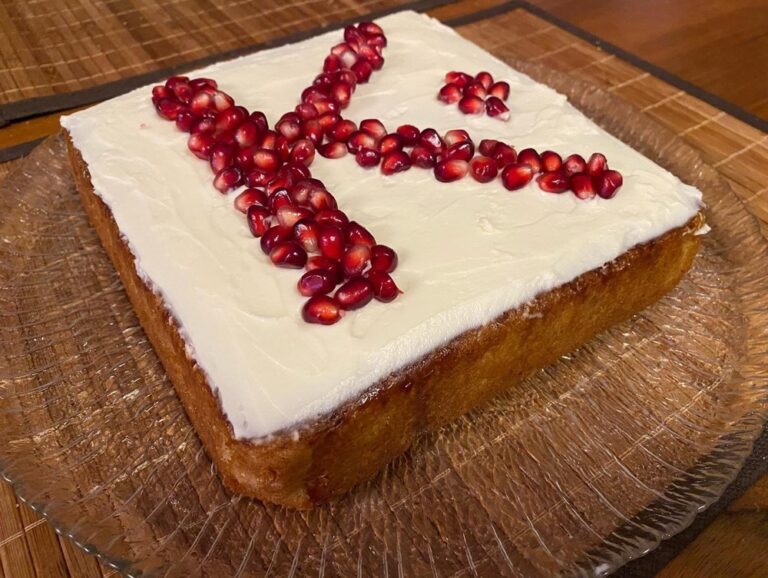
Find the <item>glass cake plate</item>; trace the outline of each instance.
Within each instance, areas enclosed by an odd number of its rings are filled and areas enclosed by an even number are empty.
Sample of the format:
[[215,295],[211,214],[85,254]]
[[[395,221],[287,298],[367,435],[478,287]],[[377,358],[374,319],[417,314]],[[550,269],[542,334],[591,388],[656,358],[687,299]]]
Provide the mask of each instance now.
[[426,437],[374,479],[331,506],[302,513],[232,495],[223,488],[135,316],[113,268],[86,219],[70,177],[63,135],[55,135],[38,147],[4,183],[0,201],[0,467],[21,498],[45,516],[62,533],[129,576],[533,576],[606,574],[685,528],[697,513],[716,500],[740,469],[768,415],[768,248],[754,221],[721,178],[685,143],[622,101],[589,84],[534,64],[510,63],[568,96],[571,102],[606,129],[704,192],[711,229],[692,270],[672,294],[627,322],[616,326],[484,407]]

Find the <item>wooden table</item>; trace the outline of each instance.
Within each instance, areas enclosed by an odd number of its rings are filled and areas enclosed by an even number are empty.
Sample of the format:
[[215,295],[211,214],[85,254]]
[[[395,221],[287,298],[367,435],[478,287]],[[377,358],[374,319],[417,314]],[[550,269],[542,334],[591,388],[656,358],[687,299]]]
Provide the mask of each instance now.
[[[734,189],[768,232],[768,142],[765,131],[768,114],[768,7],[763,0],[739,0],[727,3],[712,0],[693,0],[602,3],[598,0],[536,0],[523,4],[521,16],[533,29],[501,52],[505,54],[536,59],[552,66],[568,69],[569,50],[597,51],[598,56],[580,72],[599,83],[605,69],[628,75],[621,83],[604,82],[608,88],[641,108],[700,148],[704,156],[729,179]],[[664,578],[712,576],[768,576],[768,475],[762,477],[732,503],[657,575]],[[108,576],[115,574],[67,540],[55,534],[47,523],[17,501],[8,485],[0,483],[0,578],[69,576],[73,578]],[[16,122],[0,130],[0,150],[44,137],[57,130],[59,112]],[[481,10],[493,10],[504,3],[499,0],[462,0],[430,11],[447,22]],[[728,169],[741,161],[758,165],[748,179],[738,178],[742,172]],[[728,133],[714,145],[706,138],[713,125]],[[602,54],[593,46],[604,41],[614,46]],[[0,179],[13,167],[14,162],[0,164]],[[458,29],[472,38],[472,29]],[[655,76],[670,81],[662,84]]]

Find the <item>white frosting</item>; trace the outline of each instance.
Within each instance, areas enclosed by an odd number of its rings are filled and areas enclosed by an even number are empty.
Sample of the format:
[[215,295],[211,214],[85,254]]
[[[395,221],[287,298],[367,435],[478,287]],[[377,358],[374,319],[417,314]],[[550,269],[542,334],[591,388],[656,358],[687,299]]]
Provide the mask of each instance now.
[[[181,327],[189,352],[204,370],[239,438],[257,438],[294,427],[337,408],[382,378],[421,357],[465,331],[483,325],[504,312],[613,259],[630,249],[688,221],[699,210],[702,194],[603,131],[567,103],[565,97],[514,70],[434,20],[410,11],[380,19],[389,40],[385,67],[357,90],[345,116],[357,121],[378,117],[392,130],[404,122],[438,129],[467,128],[474,139],[499,138],[516,145],[585,155],[601,150],[624,176],[624,186],[613,200],[582,201],[570,194],[545,194],[534,183],[519,192],[508,192],[498,181],[481,186],[469,177],[452,184],[438,183],[430,171],[415,169],[389,177],[359,167],[350,155],[336,161],[317,156],[311,172],[327,184],[344,211],[398,251],[401,263],[394,276],[405,294],[389,305],[375,302],[328,327],[307,324],[299,316],[304,300],[295,288],[300,272],[273,267],[231,203],[235,192],[225,197],[213,189],[210,168],[186,149],[187,136],[154,112],[148,86],[62,119],[89,167],[95,191],[110,208],[134,255],[138,274],[160,293]],[[297,103],[300,92],[316,76],[329,49],[342,35],[337,31],[299,43],[210,66],[190,76],[211,76],[239,103],[253,110],[263,110],[272,122]],[[434,98],[448,69],[476,72],[484,68],[511,85],[509,122],[465,115]]]

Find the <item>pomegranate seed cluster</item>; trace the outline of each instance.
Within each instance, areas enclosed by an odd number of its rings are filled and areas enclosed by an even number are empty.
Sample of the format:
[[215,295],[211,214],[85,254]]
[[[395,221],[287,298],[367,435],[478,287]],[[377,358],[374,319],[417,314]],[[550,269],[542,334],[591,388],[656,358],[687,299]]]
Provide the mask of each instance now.
[[279,267],[306,270],[297,283],[298,291],[308,299],[302,309],[302,316],[308,323],[333,324],[341,318],[343,311],[359,309],[374,299],[388,303],[401,293],[391,275],[397,265],[397,253],[389,247],[378,243],[370,232],[339,209],[335,199],[320,180],[312,178],[310,167],[319,146],[321,154],[332,158],[336,136],[344,133],[345,127],[339,114],[348,104],[357,83],[367,82],[373,72],[383,65],[381,50],[387,44],[381,28],[369,22],[345,28],[345,42],[334,47],[324,63],[324,72],[301,95],[302,102],[291,112],[284,114],[271,130],[265,114],[240,107],[211,79],[174,76],[152,90],[152,100],[159,115],[176,123],[179,129],[190,134],[188,145],[191,152],[211,165],[214,188],[224,193],[243,185],[247,186],[234,200],[234,207],[245,214],[249,229],[273,264]]
[[472,115],[479,115],[485,113],[489,116],[504,121],[509,120],[510,115],[509,109],[505,103],[509,95],[510,87],[508,83],[504,81],[494,82],[494,78],[489,72],[483,71],[477,73],[474,77],[464,72],[451,71],[445,74],[445,84],[438,93],[438,99],[447,104],[457,103],[458,108],[465,114]]

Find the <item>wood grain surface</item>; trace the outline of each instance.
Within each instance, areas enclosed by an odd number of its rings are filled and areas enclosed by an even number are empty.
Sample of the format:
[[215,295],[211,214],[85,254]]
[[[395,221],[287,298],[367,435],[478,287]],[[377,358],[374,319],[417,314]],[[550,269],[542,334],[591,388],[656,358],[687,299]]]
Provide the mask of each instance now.
[[[597,0],[533,0],[535,4],[572,23],[762,117],[768,117],[768,12],[764,1],[652,0],[642,4],[625,0],[606,4]],[[759,130],[530,13],[518,8],[510,13],[459,27],[459,32],[499,56],[525,58],[580,75],[634,104],[697,148],[705,159],[719,170],[748,209],[759,219],[768,237],[768,135]],[[703,532],[657,575],[661,578],[727,577],[734,576],[755,577],[768,575],[768,474],[732,503]],[[56,534],[48,524],[17,499],[8,485],[0,482],[0,577],[47,577],[95,578],[115,575],[67,539]],[[58,128],[58,114],[52,114],[0,129],[0,149],[50,134]],[[432,13],[445,21],[504,3],[496,0],[463,1],[436,8]],[[1,180],[18,161],[0,165]],[[2,19],[6,32],[12,22]]]

